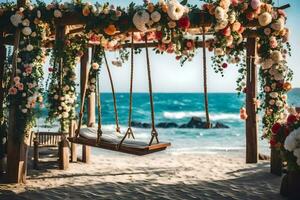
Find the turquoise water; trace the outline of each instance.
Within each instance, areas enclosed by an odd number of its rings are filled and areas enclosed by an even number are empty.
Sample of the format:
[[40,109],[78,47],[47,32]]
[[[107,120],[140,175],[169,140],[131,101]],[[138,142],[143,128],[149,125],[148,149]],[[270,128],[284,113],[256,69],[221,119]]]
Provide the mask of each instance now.
[[[240,107],[244,105],[244,96],[238,97],[236,93],[209,93],[209,108],[211,121],[216,122],[221,122],[229,126],[229,129],[211,129],[207,130],[201,129],[179,129],[175,128],[167,129],[158,129],[160,140],[164,141],[168,141],[172,143],[172,147],[168,151],[174,153],[185,153],[190,152],[213,153],[225,151],[245,151],[245,122],[239,119],[239,113]],[[187,123],[193,115],[205,118],[203,99],[203,94],[191,93],[156,93],[154,96],[155,118],[156,123],[163,122],[175,122],[179,124]],[[133,121],[144,122],[150,123],[151,119],[149,97],[148,93],[135,93],[133,96]],[[111,93],[101,94],[102,110],[102,120],[104,129],[114,129],[114,122],[113,101]],[[118,93],[117,98],[119,117],[122,130],[126,132],[128,116],[129,93]],[[135,135],[138,140],[148,140],[150,136],[150,129],[143,129],[135,128]],[[289,103],[295,105],[300,102],[299,92],[295,91],[290,93],[289,98]],[[268,145],[266,141],[259,140],[261,152],[268,152]]]

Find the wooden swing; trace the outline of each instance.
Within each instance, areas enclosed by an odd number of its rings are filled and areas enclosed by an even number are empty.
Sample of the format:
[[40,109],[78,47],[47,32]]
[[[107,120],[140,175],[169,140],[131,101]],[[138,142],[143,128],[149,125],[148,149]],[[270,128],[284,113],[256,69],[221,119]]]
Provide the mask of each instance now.
[[[134,52],[134,47],[133,34],[132,32],[131,53],[131,66],[130,89],[129,116],[128,119],[128,128],[125,134],[121,140],[118,137],[118,136],[111,131],[107,131],[103,132],[101,126],[101,106],[100,99],[99,78],[97,74],[96,93],[98,113],[98,128],[92,127],[82,128],[82,121],[84,110],[85,97],[86,95],[87,79],[84,85],[83,92],[81,100],[81,107],[78,126],[75,136],[68,139],[73,143],[91,146],[108,150],[116,151],[136,155],[144,155],[164,150],[172,144],[168,143],[160,142],[159,143],[158,134],[155,128],[154,109],[151,75],[150,66],[149,52],[148,48],[147,33],[145,39],[146,52],[147,68],[148,75],[149,93],[151,109],[151,121],[152,123],[151,138],[149,143],[133,140],[126,140],[127,136],[129,138],[135,139],[131,126],[132,114],[132,100],[133,88]],[[115,107],[115,114],[117,110],[113,85],[112,86],[112,90],[114,99]],[[109,69],[107,59],[104,53],[104,58],[107,69]],[[121,132],[120,131],[119,127],[117,123],[117,132]],[[112,84],[112,82],[111,75],[109,71],[110,80]],[[116,113],[116,122],[118,119]],[[154,139],[156,140],[156,143],[153,143]]]

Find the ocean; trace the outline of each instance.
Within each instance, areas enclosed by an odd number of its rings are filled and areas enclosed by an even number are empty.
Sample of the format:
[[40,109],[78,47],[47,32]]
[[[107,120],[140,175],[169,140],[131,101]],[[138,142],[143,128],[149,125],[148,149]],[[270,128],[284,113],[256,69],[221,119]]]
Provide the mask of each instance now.
[[[208,93],[210,118],[213,123],[220,122],[229,126],[229,129],[190,129],[168,128],[169,129],[158,128],[159,137],[161,141],[171,142],[172,146],[166,152],[174,154],[191,153],[207,153],[212,154],[226,152],[245,152],[245,122],[239,118],[239,111],[241,107],[245,105],[245,99],[244,95],[239,96],[235,93]],[[200,117],[205,120],[204,98],[202,93],[155,93],[154,98],[155,120],[156,124],[162,122],[174,122],[178,124],[186,123],[194,116]],[[133,98],[133,113],[132,120],[137,122],[150,123],[151,119],[149,96],[147,93],[134,93]],[[111,93],[101,93],[102,115],[103,130],[115,130],[113,101]],[[117,93],[117,99],[119,119],[121,130],[125,132],[127,128],[129,97],[129,93]],[[134,128],[135,136],[137,140],[149,141],[151,129]],[[259,144],[260,152],[265,153],[269,153],[269,146],[267,141],[260,139],[262,126],[260,122],[259,131]],[[289,95],[289,104],[298,106],[300,101],[299,90],[294,90]],[[41,116],[37,124],[43,124],[43,119],[47,116]],[[59,129],[55,125],[52,129]],[[101,150],[97,150],[96,153],[101,153]],[[45,111],[42,115],[46,115]]]

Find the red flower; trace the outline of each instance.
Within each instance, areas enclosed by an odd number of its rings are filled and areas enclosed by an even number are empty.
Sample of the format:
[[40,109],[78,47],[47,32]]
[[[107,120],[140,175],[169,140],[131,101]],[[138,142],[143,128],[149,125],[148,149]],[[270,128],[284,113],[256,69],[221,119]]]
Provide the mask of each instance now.
[[181,56],[176,56],[176,60],[180,60],[181,58]]
[[247,93],[247,88],[246,86],[243,90],[243,93]]
[[276,146],[277,142],[275,138],[273,136],[270,141],[270,143],[271,147],[272,147]]
[[158,40],[162,40],[163,33],[161,32],[163,31],[158,31],[154,34],[156,34],[156,39]]
[[231,34],[231,28],[229,26],[227,27],[222,30],[222,34],[225,36],[230,36]]
[[291,114],[290,114],[287,119],[287,123],[290,124],[292,124],[298,120],[296,116]]
[[282,126],[280,123],[275,123],[272,127],[272,131],[274,134],[278,134],[278,133]]
[[228,64],[227,63],[223,63],[222,66],[222,68],[226,69],[228,66]]
[[190,27],[190,21],[188,16],[186,16],[182,17],[181,19],[179,19],[178,23],[178,27],[184,29],[186,29]]
[[53,72],[55,70],[53,68],[49,67],[48,70],[49,72]]

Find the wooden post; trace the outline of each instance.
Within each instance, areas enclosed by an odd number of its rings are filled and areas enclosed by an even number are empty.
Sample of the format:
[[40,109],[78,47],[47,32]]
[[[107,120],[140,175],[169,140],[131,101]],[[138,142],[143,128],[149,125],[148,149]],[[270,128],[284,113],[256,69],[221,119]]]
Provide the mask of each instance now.
[[[17,125],[16,118],[17,106],[13,105],[13,101],[10,107],[9,113],[8,132],[8,138],[7,169],[7,178],[8,182],[13,183],[26,183],[27,162],[28,146],[28,141],[25,135],[24,141],[16,141],[15,131]],[[14,70],[12,71],[11,82],[12,84],[12,79],[15,74],[15,70],[17,65],[17,60],[20,38],[21,32],[18,27],[14,36],[14,48],[12,65]],[[20,7],[24,6],[28,0],[17,0],[17,6]]]
[[246,163],[257,163],[258,161],[258,140],[257,136],[258,130],[257,119],[256,106],[254,101],[257,97],[257,68],[255,64],[255,57],[257,54],[257,42],[255,37],[249,37],[251,38],[247,38],[247,79],[246,87],[247,91],[246,96],[246,108],[248,116],[247,120],[246,121]]
[[[80,75],[81,75],[80,79],[81,85],[81,96],[83,93],[84,84],[86,83],[86,78],[87,80],[89,75],[88,72],[89,53],[88,49],[85,49],[83,56],[81,58],[81,71]],[[88,126],[93,126],[93,125],[95,122],[95,95],[91,95],[88,99],[88,120],[87,122]],[[83,145],[82,148],[82,162],[87,163],[91,162],[90,161],[90,156],[91,150],[89,146]]]
[[282,175],[282,171],[283,163],[281,158],[280,151],[278,149],[272,148],[271,151],[271,169],[270,169],[272,174],[280,176]]
[[[77,162],[77,145],[75,143],[71,143],[71,162]],[[70,124],[69,135],[69,137],[74,137],[75,135],[75,131],[77,128],[76,129],[77,124],[76,126],[76,121],[73,120]]]
[[[66,135],[64,135],[59,143],[59,169],[65,170],[68,169],[69,165],[69,153],[68,142],[65,136]],[[62,26],[56,25],[56,41],[64,41],[64,39],[66,32],[66,26]],[[62,77],[58,77],[60,78],[60,88],[62,84]],[[60,60],[60,65],[63,65],[62,60]],[[63,135],[65,132],[65,130],[61,130]],[[60,66],[60,70],[62,70],[63,66]],[[62,126],[62,122],[61,125]],[[60,127],[62,128],[64,127]]]
[[[6,48],[4,44],[4,37],[3,32],[0,32],[0,123],[2,123],[4,122],[3,117],[3,109],[4,97],[4,93],[5,93],[3,85],[4,73],[4,67],[6,56]],[[5,171],[4,168],[4,162],[5,158],[4,151],[5,150],[3,145],[1,143],[0,148],[2,148],[0,151],[0,176]],[[0,135],[2,135],[4,137],[5,133],[0,133]],[[0,138],[2,140],[3,138]]]

